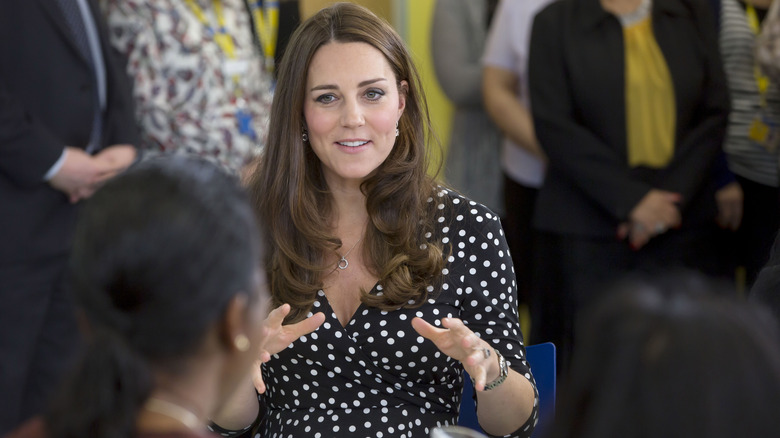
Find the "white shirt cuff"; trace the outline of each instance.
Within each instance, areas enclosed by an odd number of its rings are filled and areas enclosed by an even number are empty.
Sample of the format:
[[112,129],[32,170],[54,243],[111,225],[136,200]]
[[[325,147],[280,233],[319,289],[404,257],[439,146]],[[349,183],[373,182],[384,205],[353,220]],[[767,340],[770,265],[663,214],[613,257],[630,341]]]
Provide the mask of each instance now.
[[63,151],[60,157],[52,166],[45,175],[43,179],[46,182],[50,181],[59,171],[64,164],[67,153],[67,149],[63,147]]

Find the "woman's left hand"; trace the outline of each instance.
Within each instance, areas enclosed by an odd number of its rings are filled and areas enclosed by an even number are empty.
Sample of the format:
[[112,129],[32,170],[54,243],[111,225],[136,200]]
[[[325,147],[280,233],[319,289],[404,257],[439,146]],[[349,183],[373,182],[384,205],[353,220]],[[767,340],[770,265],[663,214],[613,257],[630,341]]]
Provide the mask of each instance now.
[[441,318],[442,328],[438,328],[418,317],[412,320],[412,327],[422,336],[432,341],[440,351],[452,358],[461,362],[468,373],[474,380],[474,386],[477,391],[483,391],[486,383],[493,380],[500,375],[500,371],[497,358],[494,349],[465,326],[459,318]]

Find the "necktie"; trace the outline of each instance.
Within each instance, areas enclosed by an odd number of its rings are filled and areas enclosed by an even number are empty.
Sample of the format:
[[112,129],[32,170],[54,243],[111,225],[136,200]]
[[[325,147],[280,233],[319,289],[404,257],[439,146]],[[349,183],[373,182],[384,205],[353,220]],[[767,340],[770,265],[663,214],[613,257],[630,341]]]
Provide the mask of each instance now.
[[89,143],[86,147],[89,152],[95,151],[99,144],[102,131],[102,113],[97,92],[97,81],[95,69],[95,61],[92,55],[88,39],[89,38],[79,4],[77,0],[58,0],[58,3],[63,13],[65,19],[72,33],[73,39],[76,44],[77,48],[89,64],[93,74],[94,94],[94,110],[92,128]]

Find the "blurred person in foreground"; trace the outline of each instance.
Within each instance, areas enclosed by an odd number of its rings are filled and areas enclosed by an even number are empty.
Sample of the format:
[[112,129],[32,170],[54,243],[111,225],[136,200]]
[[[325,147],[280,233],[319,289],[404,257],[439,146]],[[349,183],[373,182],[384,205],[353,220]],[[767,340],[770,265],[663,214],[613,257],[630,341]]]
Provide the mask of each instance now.
[[712,438],[777,436],[780,424],[776,409],[780,404],[780,341],[777,322],[764,307],[736,298],[733,290],[691,273],[625,279],[589,307],[582,318],[569,380],[563,384],[551,438],[623,438],[662,437],[677,438],[704,437]]
[[229,425],[230,416],[219,415],[238,388],[249,384],[256,359],[268,359],[270,352],[263,349],[280,339],[283,346],[293,340],[278,336],[286,306],[266,316],[270,300],[266,275],[260,264],[266,246],[257,229],[256,217],[236,179],[205,160],[165,157],[146,162],[103,186],[84,207],[76,231],[71,267],[75,293],[89,343],[76,368],[46,414],[27,422],[10,437],[94,437],[214,437],[207,429],[210,419]]

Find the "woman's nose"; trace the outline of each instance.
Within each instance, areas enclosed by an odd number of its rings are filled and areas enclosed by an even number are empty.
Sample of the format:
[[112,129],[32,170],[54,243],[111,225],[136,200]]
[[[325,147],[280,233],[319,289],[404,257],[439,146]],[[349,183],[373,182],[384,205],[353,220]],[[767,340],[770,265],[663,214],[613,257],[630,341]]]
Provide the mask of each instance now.
[[352,128],[362,126],[365,122],[363,112],[361,107],[357,101],[352,99],[346,99],[343,109],[342,118],[342,122],[343,126]]

